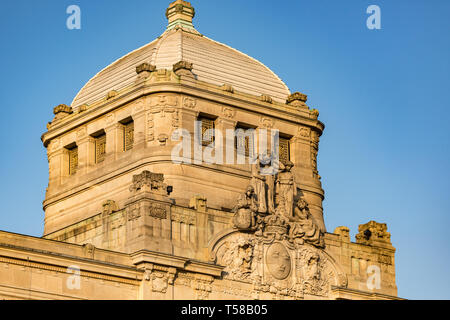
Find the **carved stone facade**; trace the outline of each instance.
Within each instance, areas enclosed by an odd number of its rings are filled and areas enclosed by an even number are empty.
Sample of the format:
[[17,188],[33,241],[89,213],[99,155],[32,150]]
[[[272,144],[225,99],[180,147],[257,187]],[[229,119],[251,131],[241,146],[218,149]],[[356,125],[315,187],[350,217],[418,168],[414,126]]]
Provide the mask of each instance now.
[[327,252],[309,245],[296,245],[286,240],[278,240],[271,238],[255,237],[244,233],[231,232],[213,246],[211,260],[225,266],[223,279],[251,284],[252,294],[260,299],[295,299],[332,298],[332,287],[340,287],[345,288],[347,284],[347,277],[335,260]]
[[[195,10],[187,1],[176,0],[168,8],[169,26],[161,37],[112,64],[86,84],[70,106],[62,105],[55,108],[55,117],[42,137],[49,161],[49,182],[43,206],[45,213],[44,236],[39,238],[0,232],[0,298],[27,299],[396,299],[395,254],[386,225],[372,222],[361,226],[355,242],[351,242],[348,228],[340,227],[330,234],[325,227],[322,203],[324,196],[317,163],[320,137],[324,129],[317,110],[308,108],[306,94],[292,93],[281,80],[261,63],[203,36],[191,25]],[[245,163],[194,161],[197,154],[204,156],[209,149],[203,145],[183,155],[184,163],[173,161],[173,153],[181,142],[193,147],[197,119],[207,119],[214,132],[214,143],[218,143],[219,133],[240,128],[252,128],[257,134],[277,129],[282,142],[283,160],[277,161],[273,151],[249,153]],[[380,287],[373,288],[367,285],[371,270],[379,270]],[[104,160],[96,162],[96,138],[103,136]],[[80,286],[72,289],[66,283],[78,268]],[[78,162],[77,171],[70,171],[70,152],[75,149]],[[226,67],[239,61],[242,77]],[[228,63],[210,62],[218,57]],[[205,54],[193,54],[201,47]],[[250,161],[256,155],[256,164]]]

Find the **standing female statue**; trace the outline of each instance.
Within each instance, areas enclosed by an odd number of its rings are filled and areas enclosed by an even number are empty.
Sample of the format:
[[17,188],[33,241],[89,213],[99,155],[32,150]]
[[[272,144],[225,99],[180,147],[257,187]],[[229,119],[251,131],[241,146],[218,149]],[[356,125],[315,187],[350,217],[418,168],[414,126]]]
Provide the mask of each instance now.
[[279,206],[282,206],[281,212],[283,212],[289,218],[293,218],[294,198],[297,194],[297,186],[294,180],[294,176],[291,170],[294,165],[291,161],[285,161],[280,164],[281,171],[278,175],[277,184],[277,191],[279,199]]
[[261,162],[259,156],[256,160],[256,164],[252,165],[252,174],[251,185],[253,186],[255,194],[258,204],[258,212],[265,214],[267,213],[267,209],[266,186],[266,176],[261,174],[260,169],[261,171]]

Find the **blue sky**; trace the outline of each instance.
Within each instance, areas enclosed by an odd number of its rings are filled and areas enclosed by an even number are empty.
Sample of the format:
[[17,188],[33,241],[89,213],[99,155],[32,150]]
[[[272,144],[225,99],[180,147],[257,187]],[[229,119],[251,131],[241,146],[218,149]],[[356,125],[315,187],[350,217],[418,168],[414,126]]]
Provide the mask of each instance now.
[[[397,284],[400,296],[411,299],[450,299],[449,200],[449,134],[450,106],[448,101],[449,79],[450,28],[448,20],[450,1],[383,0],[321,0],[313,1],[200,0],[192,1],[197,13],[194,23],[198,30],[209,37],[238,49],[263,62],[282,78],[292,91],[300,91],[309,95],[308,105],[319,110],[326,129],[321,139],[318,165],[326,195],[324,203],[326,225],[330,232],[342,225],[350,227],[353,240],[359,224],[374,220],[387,223],[393,244],[397,248],[396,259]],[[51,119],[53,107],[61,103],[69,104],[80,88],[98,71],[125,54],[153,40],[163,32],[167,23],[164,13],[169,0],[139,0],[119,1],[97,0],[4,0],[0,12],[0,36],[2,45],[0,53],[0,111],[1,119],[0,198],[2,206],[0,230],[42,236],[44,216],[42,207],[48,176],[46,152],[39,139]],[[72,4],[80,5],[82,15],[82,30],[67,30],[66,25],[66,8]],[[373,3],[381,8],[381,30],[369,30],[366,26],[366,8]]]

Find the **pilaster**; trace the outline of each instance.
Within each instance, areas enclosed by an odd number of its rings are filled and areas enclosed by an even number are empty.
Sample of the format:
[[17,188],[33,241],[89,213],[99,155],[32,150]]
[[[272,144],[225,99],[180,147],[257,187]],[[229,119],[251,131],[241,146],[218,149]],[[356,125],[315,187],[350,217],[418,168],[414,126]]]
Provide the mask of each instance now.
[[144,249],[171,254],[173,251],[171,237],[172,239],[171,220],[171,210],[172,202],[168,196],[171,190],[164,182],[164,176],[147,171],[143,171],[141,174],[133,176],[133,182],[130,188],[131,195],[125,204],[126,216],[126,235],[127,251],[131,253]]
[[110,163],[117,159],[118,153],[123,151],[123,126],[119,123],[114,123],[109,125],[105,128],[106,136],[106,153],[105,162]]

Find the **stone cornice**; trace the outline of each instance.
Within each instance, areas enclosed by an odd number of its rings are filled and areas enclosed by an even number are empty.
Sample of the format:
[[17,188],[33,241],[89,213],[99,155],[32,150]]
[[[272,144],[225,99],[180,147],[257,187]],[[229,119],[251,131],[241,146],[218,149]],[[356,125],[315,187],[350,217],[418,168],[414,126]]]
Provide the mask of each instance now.
[[[26,267],[65,273],[70,265],[75,264],[81,269],[81,276],[105,280],[109,280],[133,285],[137,285],[138,281],[142,280],[142,270],[139,270],[139,265],[150,263],[156,265],[167,267],[173,267],[188,272],[199,273],[215,277],[221,277],[224,267],[222,266],[167,254],[147,250],[143,250],[130,254],[125,254],[114,252],[108,252],[108,254],[126,256],[130,265],[121,265],[96,259],[95,254],[108,251],[102,249],[94,248],[95,253],[92,253],[92,257],[87,258],[82,254],[77,254],[77,252],[85,252],[85,246],[66,243],[45,239],[21,235],[0,231],[0,262],[19,265]],[[37,249],[45,243],[51,243],[53,244],[54,251],[49,251]],[[62,246],[67,251],[73,252],[73,254],[67,254],[59,252]],[[19,246],[15,243],[22,243],[27,246]]]
[[[82,276],[116,281],[131,284],[136,284],[136,280],[142,275],[133,265],[123,265],[106,261],[102,259],[102,255],[106,250],[95,248],[95,253],[99,257],[86,257],[84,246],[31,237],[0,231],[0,262],[21,265],[27,267],[66,273],[68,266],[76,263],[82,272]],[[43,250],[37,248],[46,246],[49,242],[53,251]],[[108,252],[109,255],[119,256],[123,254],[112,252]],[[23,246],[16,245],[16,243],[23,243]],[[126,260],[131,262],[128,256]]]
[[191,259],[162,253],[145,250],[142,250],[137,252],[130,255],[133,261],[133,264],[137,265],[148,263],[167,266],[168,267],[173,267],[184,271],[188,271],[198,273],[209,275],[215,277],[220,277],[224,268],[223,266],[192,260]]
[[407,300],[402,298],[395,296],[373,292],[364,291],[340,287],[332,286],[331,289],[335,299],[348,299],[357,300],[358,298],[361,300]]
[[322,133],[325,127],[323,123],[319,120],[311,119],[309,112],[304,111],[288,105],[275,102],[270,103],[261,101],[261,97],[237,92],[230,94],[225,94],[221,88],[207,83],[199,83],[193,87],[189,81],[180,81],[180,83],[169,82],[165,82],[149,84],[145,82],[138,87],[134,86],[122,91],[115,97],[107,101],[102,101],[91,105],[90,109],[78,114],[73,114],[67,117],[62,121],[56,124],[40,137],[46,147],[50,140],[55,138],[76,128],[123,106],[141,97],[157,93],[167,93],[184,94],[234,107],[240,109],[298,124],[306,125]]

